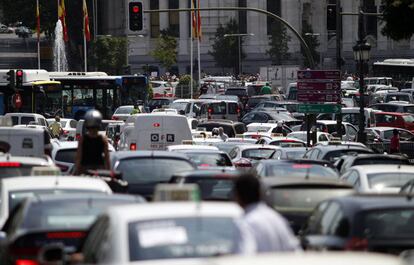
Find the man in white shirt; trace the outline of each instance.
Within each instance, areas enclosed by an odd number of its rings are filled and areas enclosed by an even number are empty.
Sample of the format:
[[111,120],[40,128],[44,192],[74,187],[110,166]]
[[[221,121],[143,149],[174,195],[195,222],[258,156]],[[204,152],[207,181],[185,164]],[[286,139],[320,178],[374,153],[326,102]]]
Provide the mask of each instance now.
[[236,200],[240,206],[244,209],[245,213],[242,218],[241,222],[245,223],[254,237],[256,244],[256,252],[261,253],[266,252],[296,251],[301,250],[299,242],[293,233],[286,219],[274,210],[266,205],[261,199],[261,189],[259,180],[251,175],[244,175],[237,179],[234,187]]

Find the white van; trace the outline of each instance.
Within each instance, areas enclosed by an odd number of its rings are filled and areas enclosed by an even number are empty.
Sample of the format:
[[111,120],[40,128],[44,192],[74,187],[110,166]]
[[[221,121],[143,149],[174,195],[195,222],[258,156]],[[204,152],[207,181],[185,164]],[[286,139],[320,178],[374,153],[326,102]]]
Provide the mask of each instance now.
[[233,101],[227,100],[223,101],[217,100],[212,100],[202,104],[201,107],[199,119],[203,120],[218,119],[222,119],[234,121],[240,121],[242,108],[237,101]]
[[15,125],[27,125],[31,124],[34,125],[38,125],[46,127],[48,127],[48,124],[44,116],[39,114],[33,113],[7,113],[3,116],[11,118],[13,127]]
[[123,130],[119,147],[120,150],[166,150],[167,146],[181,144],[185,140],[192,140],[192,134],[186,117],[181,115],[157,113],[153,113],[149,114],[138,114],[133,125],[126,125]]
[[46,129],[42,128],[27,128],[5,127],[0,127],[0,141],[3,141],[9,143],[11,147],[9,153],[16,156],[23,156],[42,157],[45,155],[50,155],[52,147],[51,144],[51,139],[50,135]]

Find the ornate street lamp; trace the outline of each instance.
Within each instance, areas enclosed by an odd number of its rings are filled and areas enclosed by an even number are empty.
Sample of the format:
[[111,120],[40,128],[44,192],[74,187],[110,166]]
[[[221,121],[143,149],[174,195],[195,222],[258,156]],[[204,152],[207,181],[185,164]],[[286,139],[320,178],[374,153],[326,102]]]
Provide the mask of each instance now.
[[353,47],[354,59],[357,63],[359,74],[359,85],[360,103],[359,101],[360,107],[359,128],[358,137],[358,141],[365,144],[365,114],[364,109],[365,103],[364,74],[364,64],[369,61],[370,57],[370,52],[371,48],[370,44],[364,41],[358,41],[356,45]]

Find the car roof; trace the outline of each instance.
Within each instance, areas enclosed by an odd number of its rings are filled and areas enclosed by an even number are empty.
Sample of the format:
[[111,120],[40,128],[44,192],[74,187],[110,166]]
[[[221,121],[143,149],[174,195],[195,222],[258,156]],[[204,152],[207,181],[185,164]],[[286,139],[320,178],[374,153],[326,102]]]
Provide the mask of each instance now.
[[401,103],[392,102],[388,102],[386,103],[378,103],[370,105],[372,106],[380,106],[385,105],[383,106],[388,105],[404,106],[414,106],[414,104],[410,103],[401,102]]
[[122,205],[108,208],[108,214],[117,220],[117,225],[118,225],[124,222],[131,222],[143,220],[160,219],[165,219],[181,217],[200,217],[198,216],[207,217],[225,217],[236,218],[242,215],[242,209],[236,204],[232,202],[154,202],[150,204]]
[[168,150],[174,151],[189,150],[189,151],[196,150],[204,150],[202,151],[211,150],[218,150],[218,148],[214,146],[204,145],[172,145],[167,147]]
[[167,158],[176,159],[187,160],[188,162],[188,158],[185,154],[176,152],[162,151],[132,151],[134,152],[128,151],[117,151],[119,152],[115,152],[111,153],[111,155],[112,159],[119,160],[133,158],[149,158],[147,157],[156,158]]
[[399,173],[413,173],[414,175],[414,166],[410,165],[381,165],[375,164],[377,165],[369,165],[353,166],[352,168],[366,174],[385,173],[395,173],[396,175]]
[[47,188],[66,189],[95,190],[110,193],[112,192],[109,187],[102,179],[86,177],[68,176],[27,176],[25,177],[14,177],[2,179],[1,178],[0,182],[3,188],[9,190],[25,190],[29,189],[32,190],[43,189]]
[[[290,164],[312,164],[316,165],[327,166],[332,167],[332,164],[328,161],[322,160],[302,159],[283,159],[277,160],[273,159],[270,159],[266,160],[262,160],[259,162],[265,165],[272,164],[283,164],[281,163]],[[291,148],[291,150],[298,149],[296,148]],[[286,148],[282,148],[282,150],[288,149]]]
[[274,177],[268,176],[270,177],[264,177],[260,179],[265,186],[269,187],[288,186],[292,185],[305,186],[322,186],[324,185],[332,187],[344,188],[353,189],[353,186],[348,183],[343,182],[337,178],[315,177],[308,178],[304,177],[303,178],[299,177],[291,177],[293,176],[282,177],[280,176]]
[[92,202],[94,200],[120,200],[134,202],[145,202],[145,199],[140,196],[131,195],[123,194],[118,194],[96,193],[91,193],[85,192],[87,193],[76,193],[70,194],[72,193],[54,194],[39,194],[33,197],[30,197],[29,199],[31,203],[40,203],[45,202],[47,203],[52,202],[65,201],[69,200],[72,201],[79,200],[77,201],[87,200]]
[[[366,150],[367,152],[371,152],[373,151],[368,148],[356,145],[345,145],[340,144],[336,145],[318,145],[314,147],[315,148],[328,151],[335,150],[348,150],[346,149],[353,150]],[[309,149],[311,150],[314,148]]]
[[369,127],[371,128],[367,128],[365,129],[376,130],[383,131],[396,129],[400,129],[402,128],[388,127]]

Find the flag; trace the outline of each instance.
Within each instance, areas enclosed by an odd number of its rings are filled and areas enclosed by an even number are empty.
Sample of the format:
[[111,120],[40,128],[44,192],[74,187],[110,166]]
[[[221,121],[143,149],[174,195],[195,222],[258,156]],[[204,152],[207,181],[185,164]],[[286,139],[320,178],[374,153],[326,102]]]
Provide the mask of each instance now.
[[63,38],[65,42],[67,42],[69,38],[68,37],[67,27],[65,17],[66,19],[66,12],[65,7],[64,0],[59,0],[58,12],[58,16],[61,21],[63,32]]
[[40,19],[39,4],[39,0],[37,0],[36,3],[36,28],[38,42],[40,39]]
[[198,8],[198,10],[196,11],[191,11],[192,21],[193,37],[201,39],[201,22],[200,9],[199,11],[200,5],[200,0],[196,3],[196,0],[191,0],[191,8]]
[[83,0],[83,16],[84,32],[84,36],[86,40],[86,41],[90,41],[91,37],[89,26],[89,20],[87,7],[86,0]]
[[198,38],[201,40],[202,33],[201,28],[201,23],[200,8],[200,0],[198,0],[198,6],[197,4],[198,9],[197,14],[197,26]]

